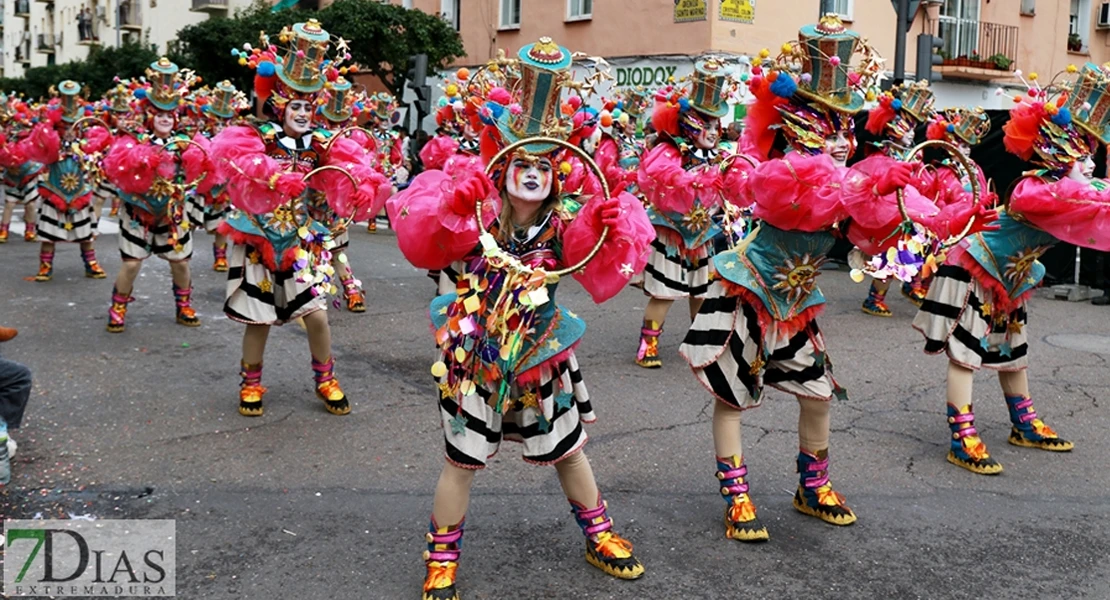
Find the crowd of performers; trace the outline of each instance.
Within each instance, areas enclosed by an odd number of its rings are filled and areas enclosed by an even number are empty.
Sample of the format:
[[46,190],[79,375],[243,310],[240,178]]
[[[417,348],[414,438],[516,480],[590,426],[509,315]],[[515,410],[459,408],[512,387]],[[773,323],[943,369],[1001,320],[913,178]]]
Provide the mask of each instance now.
[[[679,353],[713,399],[714,486],[724,498],[724,536],[749,543],[770,539],[757,513],[741,440],[742,411],[759,406],[767,385],[798,398],[797,511],[834,525],[850,525],[857,517],[830,479],[830,399],[843,396],[817,317],[826,303],[816,279],[837,239],[850,241],[851,278],[873,280],[861,309],[870,315],[891,316],[886,293],[893,284],[920,309],[912,325],[925,336],[924,352],[949,359],[945,417],[952,431],[947,461],[981,475],[1002,472],[977,432],[972,403],[972,374],[983,367],[997,372],[1012,423],[1009,443],[1053,452],[1073,449],[1039,417],[1028,382],[1027,303],[1046,273],[1037,259],[1057,241],[1110,251],[1110,190],[1092,175],[1096,146],[1110,143],[1110,69],[1089,64],[1066,72],[1044,86],[1031,74],[1003,129],[1005,148],[1029,168],[999,199],[969,154],[991,127],[982,109],[938,109],[925,81],[879,90],[882,61],[859,36],[830,15],[741,72],[725,56],[699,58],[691,75],[657,90],[628,89],[608,98],[594,98],[605,67],[544,38],[476,70],[462,69],[446,80],[436,115],[437,135],[420,150],[423,171],[412,179],[389,125],[395,101],[351,85],[346,41],[333,39],[318,22],[299,23],[232,52],[254,74],[265,117],[247,116],[246,96],[226,81],[211,86],[164,58],[151,65],[145,78],[119,82],[101,101],[88,101],[75,81],[60,82],[45,105],[3,98],[4,138],[0,153],[7,194],[0,243],[6,242],[13,206],[24,205],[25,239],[42,241],[37,282],[51,280],[59,243],[78,243],[88,278],[105,278],[94,249],[101,202],[119,217],[121,266],[108,308],[107,331],[122,333],[142,261],[156,255],[170,263],[178,324],[200,326],[191,302],[190,262],[197,234],[212,237],[212,269],[228,274],[224,314],[244,326],[238,411],[247,417],[264,414],[263,358],[270,327],[302,319],[307,335],[316,393],[328,412],[343,416],[352,410],[337,378],[326,309],[331,296],[354,312],[365,311],[365,297],[346,254],[351,226],[386,212],[403,255],[437,282],[429,312],[440,357],[431,366],[446,448],[426,539],[424,599],[457,599],[456,578],[472,481],[504,440],[522,442],[524,461],[553,467],[585,539],[586,561],[615,578],[637,579],[645,570],[618,532],[583,449],[595,413],[576,352],[585,321],[556,300],[559,280],[572,275],[598,304],[635,285],[649,296],[633,361],[648,370],[662,366],[659,338],[674,300],[687,299],[691,320]],[[740,140],[722,141],[720,122],[742,90],[751,96]],[[865,111],[870,142],[857,163],[856,117]]]

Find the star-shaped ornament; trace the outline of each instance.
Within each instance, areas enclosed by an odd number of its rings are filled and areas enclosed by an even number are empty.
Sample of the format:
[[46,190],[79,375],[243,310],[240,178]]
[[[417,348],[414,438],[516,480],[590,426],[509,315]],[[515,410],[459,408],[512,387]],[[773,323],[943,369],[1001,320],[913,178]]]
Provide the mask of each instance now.
[[467,418],[460,413],[450,420],[449,423],[451,428],[452,434],[457,435],[463,434],[465,431],[467,422]]
[[450,387],[447,383],[441,383],[437,386],[440,392],[441,399],[447,399],[451,397],[452,393]]
[[546,433],[550,431],[551,426],[551,422],[547,420],[543,414],[538,414],[537,424],[540,431]]
[[633,275],[634,271],[633,267],[631,263],[623,263],[620,268],[620,272],[623,276],[627,277],[631,277]]
[[574,396],[572,393],[565,393],[559,394],[556,398],[556,404],[559,408],[566,409],[570,408],[572,404]]
[[547,345],[551,350],[556,351],[560,350],[562,346],[561,342],[556,338],[549,341]]
[[521,405],[526,408],[536,408],[539,406],[536,394],[530,390],[526,390],[519,398]]
[[1000,352],[1001,356],[1008,358],[1012,358],[1012,348],[1009,342],[1004,342],[1000,347]]

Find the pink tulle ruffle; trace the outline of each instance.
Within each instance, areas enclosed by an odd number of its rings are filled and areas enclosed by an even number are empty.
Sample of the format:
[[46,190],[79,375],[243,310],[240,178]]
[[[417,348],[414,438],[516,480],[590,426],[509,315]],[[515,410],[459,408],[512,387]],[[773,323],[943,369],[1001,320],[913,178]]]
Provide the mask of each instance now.
[[[599,252],[587,265],[584,270],[574,276],[598,304],[613,297],[626,287],[633,275],[643,270],[649,258],[651,244],[655,237],[655,231],[641,202],[623,189],[616,197],[619,201],[623,217],[609,232]],[[563,258],[564,266],[574,265],[584,258],[595,246],[602,227],[599,212],[603,202],[591,202],[584,205],[574,220],[563,232]]]
[[1097,190],[1089,184],[1065,178],[1052,182],[1036,177],[1024,177],[1015,187],[1010,197],[1009,210],[1044,231],[1065,242],[1102,251],[1110,251],[1110,190],[1102,191]]
[[826,229],[847,216],[841,197],[841,181],[847,169],[837,167],[828,155],[807,156],[792,152],[783,158],[771,160],[760,164],[751,175],[746,190],[751,203],[755,205],[754,216],[780,229],[812,232]]

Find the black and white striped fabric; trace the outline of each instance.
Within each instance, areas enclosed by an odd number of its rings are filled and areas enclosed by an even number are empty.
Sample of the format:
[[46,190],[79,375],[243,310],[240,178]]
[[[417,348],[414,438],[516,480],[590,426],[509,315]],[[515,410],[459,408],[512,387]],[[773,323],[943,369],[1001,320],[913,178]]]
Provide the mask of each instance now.
[[912,326],[926,337],[925,352],[929,354],[946,353],[950,360],[972,370],[983,368],[1002,371],[1018,371],[1026,368],[1028,351],[1026,327],[1027,311],[1024,302],[1010,312],[1007,319],[1002,319],[997,323],[989,316],[994,305],[994,294],[972,277],[966,269],[952,265],[944,265],[939,268]]
[[667,245],[658,238],[652,242],[652,251],[644,272],[644,292],[654,298],[667,299],[676,299],[689,297],[704,298],[709,287],[710,269],[709,250],[712,244],[705,244],[695,250],[684,253],[680,252],[670,257],[667,252]]
[[465,272],[467,265],[466,261],[460,260],[452,263],[443,269],[437,272],[436,280],[438,285],[438,293],[441,295],[457,292],[457,283],[460,273]]
[[463,399],[461,416],[466,422],[460,433],[456,433],[453,424],[459,414],[459,406],[454,397],[440,398],[440,410],[446,445],[446,458],[458,467],[469,469],[483,469],[488,459],[496,454],[503,439],[523,443],[523,458],[526,462],[544,465],[553,464],[581,449],[588,439],[582,423],[590,423],[596,420],[575,356],[571,353],[539,380],[537,398],[539,409],[519,406],[520,389],[514,388],[513,393],[517,403],[513,409],[504,414],[497,413],[487,402],[492,395],[492,391],[481,388]]
[[[135,209],[129,204],[124,203],[124,216],[120,219],[119,249],[123,260],[144,260],[153,255],[169,261],[180,261],[190,259],[193,251],[191,232],[177,226],[168,220],[149,228],[133,216]],[[176,229],[176,244],[171,244],[171,235]]]
[[[680,354],[687,360],[698,379],[715,398],[741,410],[758,406],[762,400],[763,386],[767,385],[793,395],[811,399],[828,400],[834,395],[834,384],[828,369],[823,336],[815,321],[811,321],[806,329],[787,338],[779,338],[773,327],[764,337],[759,326],[756,311],[735,296],[729,296],[721,281],[712,284],[699,313],[694,320],[680,349]],[[753,369],[758,360],[766,363]]]
[[250,245],[232,244],[229,256],[228,280],[224,312],[232,320],[246,324],[267,325],[280,325],[320,310],[326,310],[327,296],[314,296],[310,284],[298,282],[292,271],[269,271],[261,261],[259,253]]
[[39,207],[38,214],[38,235],[43,241],[56,243],[61,242],[78,243],[93,240],[93,223],[91,206],[86,206],[80,210],[63,212],[58,211],[54,205],[44,201]]
[[218,207],[208,206],[204,204],[203,200],[191,195],[186,199],[185,210],[190,222],[191,229],[196,230],[200,229],[210,234],[216,233],[217,228],[223,221],[228,209],[224,206]]
[[5,202],[10,203],[32,205],[39,200],[38,183],[39,177],[33,177],[21,185],[9,185],[5,184]]

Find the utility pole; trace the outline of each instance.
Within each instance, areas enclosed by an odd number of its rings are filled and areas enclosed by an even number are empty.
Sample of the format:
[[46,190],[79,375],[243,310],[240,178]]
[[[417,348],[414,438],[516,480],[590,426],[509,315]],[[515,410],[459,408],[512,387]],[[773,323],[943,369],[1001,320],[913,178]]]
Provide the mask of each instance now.
[[897,16],[896,42],[893,83],[896,85],[902,83],[905,78],[905,66],[907,22],[910,21],[909,8],[909,0],[897,0],[896,12]]

